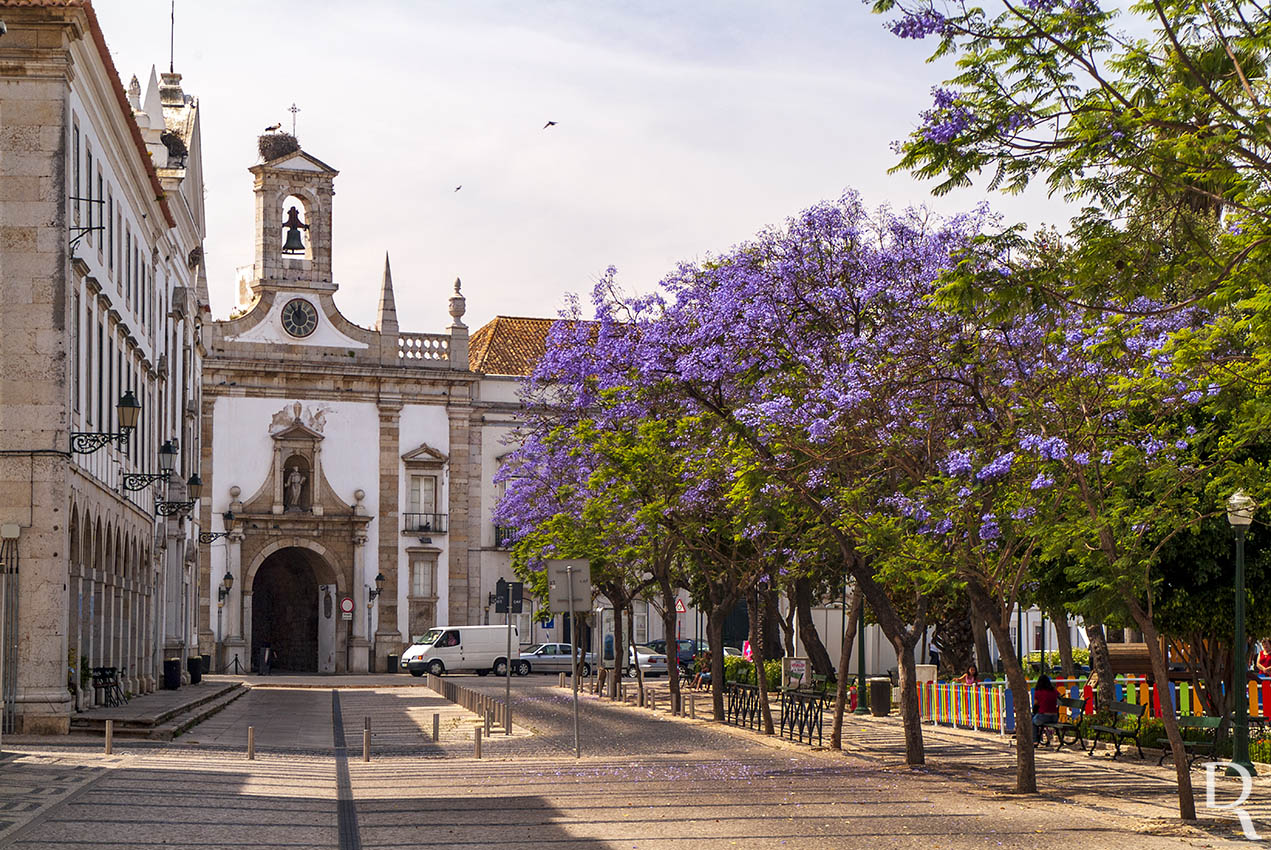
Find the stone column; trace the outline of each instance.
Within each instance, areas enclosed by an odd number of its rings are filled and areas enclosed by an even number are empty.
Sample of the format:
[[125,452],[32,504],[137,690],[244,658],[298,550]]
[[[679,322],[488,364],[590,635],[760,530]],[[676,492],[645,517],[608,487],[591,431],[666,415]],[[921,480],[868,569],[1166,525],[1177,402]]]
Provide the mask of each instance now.
[[[242,672],[251,672],[252,661],[251,657],[252,635],[252,590],[244,589],[242,593],[242,629],[243,653],[240,657],[240,668]],[[232,664],[232,656],[230,656]]]
[[[282,447],[276,441],[274,447],[273,473],[274,477],[272,514],[282,514],[284,510],[283,482],[284,478],[283,470]],[[316,488],[311,487],[311,492]]]
[[354,558],[351,594],[354,601],[354,614],[352,622],[352,637],[349,644],[348,661],[348,672],[353,673],[364,673],[369,671],[369,643],[365,619],[362,615],[367,601],[367,590],[372,581],[367,575],[366,564],[366,544],[368,539],[364,528],[358,528],[353,535]]
[[472,409],[466,405],[455,405],[448,408],[450,445],[449,472],[448,592],[448,623],[452,625],[476,624],[480,622],[479,575],[472,575],[469,545],[470,491],[469,487],[470,463],[469,425]]
[[378,600],[379,615],[372,648],[370,670],[380,667],[386,654],[400,653],[403,643],[398,623],[398,556],[400,541],[399,493],[401,468],[399,426],[402,403],[399,398],[382,398],[379,402],[379,460],[378,571],[385,576],[384,591]]
[[244,600],[248,594],[241,562],[241,552],[244,535],[242,529],[236,528],[226,537],[226,569],[234,578],[234,582],[225,600],[222,615],[221,656],[219,669],[224,670],[224,665],[228,664],[232,667],[232,660],[237,654],[242,672],[242,665],[248,660],[243,634],[243,610]]

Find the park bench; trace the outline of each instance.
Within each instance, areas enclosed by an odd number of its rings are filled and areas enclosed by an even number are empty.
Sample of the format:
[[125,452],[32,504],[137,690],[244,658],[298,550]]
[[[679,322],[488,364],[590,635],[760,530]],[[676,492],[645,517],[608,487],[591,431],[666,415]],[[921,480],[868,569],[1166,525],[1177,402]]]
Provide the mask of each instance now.
[[[1196,716],[1185,716],[1177,718],[1181,733],[1185,729],[1201,729],[1208,730],[1206,737],[1200,740],[1183,740],[1184,751],[1188,756],[1188,768],[1202,755],[1207,755],[1212,758],[1217,755],[1220,732],[1224,721],[1224,717]],[[1158,760],[1158,766],[1162,766],[1166,756],[1172,756],[1172,747],[1168,738],[1163,736],[1157,740],[1163,752]]]
[[1084,700],[1065,697],[1058,697],[1058,703],[1059,707],[1066,710],[1066,718],[1062,715],[1056,722],[1043,722],[1038,725],[1042,730],[1051,729],[1057,738],[1056,750],[1062,749],[1066,744],[1070,745],[1080,743],[1082,749],[1086,748],[1084,734],[1080,723],[1085,704]]
[[[1088,754],[1092,755],[1101,737],[1106,737],[1109,743],[1114,744],[1115,749],[1112,759],[1118,758],[1124,740],[1131,740],[1135,743],[1140,759],[1144,758],[1139,737],[1142,720],[1147,708],[1145,704],[1138,705],[1122,702],[1113,702],[1110,708],[1114,716],[1112,725],[1095,724],[1088,727],[1088,731],[1092,733]],[[1132,719],[1132,723],[1126,723],[1125,719]]]

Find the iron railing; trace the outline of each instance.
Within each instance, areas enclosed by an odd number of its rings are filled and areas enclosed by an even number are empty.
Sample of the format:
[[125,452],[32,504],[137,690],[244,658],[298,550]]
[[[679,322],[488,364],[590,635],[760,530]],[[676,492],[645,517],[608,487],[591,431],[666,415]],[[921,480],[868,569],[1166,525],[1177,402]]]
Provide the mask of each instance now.
[[494,529],[496,549],[504,549],[511,548],[515,541],[514,536],[514,529],[510,527],[500,526],[496,525]]
[[440,513],[403,513],[403,531],[411,533],[426,534],[432,533],[443,534],[447,532],[447,525],[448,515]]
[[762,721],[760,693],[758,686],[729,682],[725,685],[725,723],[751,729],[760,729]]
[[824,697],[816,694],[796,691],[783,691],[781,695],[781,712],[778,735],[791,740],[820,746],[822,742],[822,724],[828,700]]

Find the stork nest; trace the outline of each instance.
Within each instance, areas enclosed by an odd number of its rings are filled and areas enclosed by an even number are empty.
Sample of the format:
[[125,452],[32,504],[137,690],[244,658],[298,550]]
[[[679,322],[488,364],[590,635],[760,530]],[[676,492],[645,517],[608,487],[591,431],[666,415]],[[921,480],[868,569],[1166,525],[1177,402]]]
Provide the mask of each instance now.
[[301,149],[296,136],[283,132],[267,133],[258,137],[258,151],[263,161],[268,162]]

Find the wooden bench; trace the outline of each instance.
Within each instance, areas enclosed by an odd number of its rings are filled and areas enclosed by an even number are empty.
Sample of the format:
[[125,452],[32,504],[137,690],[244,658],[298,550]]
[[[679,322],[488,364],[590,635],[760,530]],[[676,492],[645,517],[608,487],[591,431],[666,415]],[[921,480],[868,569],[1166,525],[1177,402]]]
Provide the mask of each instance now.
[[[1204,729],[1210,731],[1203,740],[1183,740],[1183,746],[1188,757],[1188,768],[1202,755],[1213,757],[1217,754],[1220,732],[1224,718],[1205,716],[1182,716],[1177,721],[1181,732],[1186,729]],[[1168,738],[1163,736],[1157,742],[1163,751],[1157,765],[1162,766],[1166,756],[1172,756],[1172,747]]]
[[[1067,745],[1080,743],[1082,749],[1086,748],[1084,735],[1080,722],[1084,709],[1084,700],[1065,697],[1058,697],[1058,703],[1059,707],[1066,710],[1067,720],[1062,717],[1056,722],[1045,722],[1038,724],[1041,729],[1051,729],[1057,737],[1056,751]],[[1071,734],[1071,740],[1067,739]]]
[[[1140,759],[1144,758],[1139,737],[1142,720],[1147,708],[1145,704],[1138,705],[1121,702],[1111,703],[1110,709],[1114,716],[1113,726],[1095,724],[1088,727],[1088,732],[1093,732],[1088,753],[1092,755],[1101,737],[1107,736],[1108,742],[1114,744],[1115,750],[1112,759],[1118,758],[1124,740],[1131,740],[1135,743]],[[1124,718],[1132,718],[1132,724],[1123,725]]]

